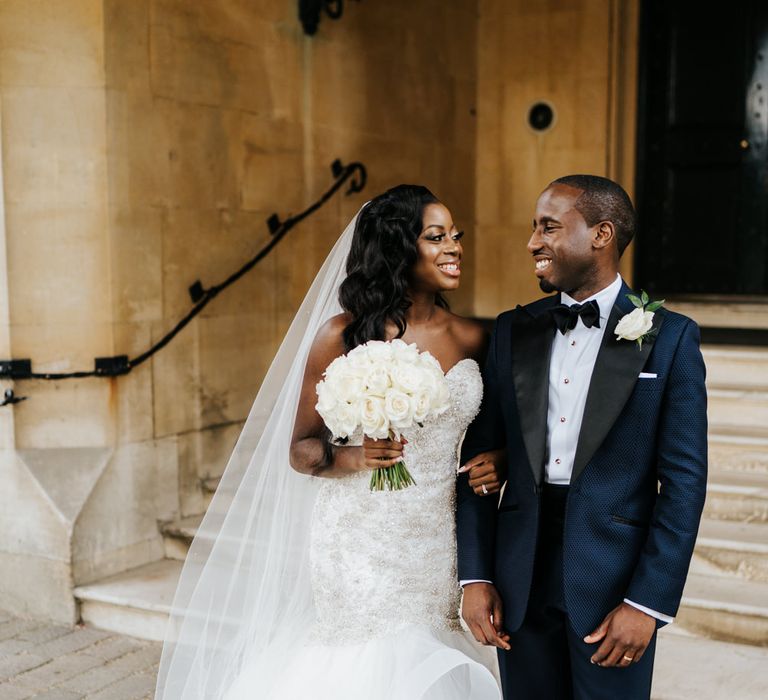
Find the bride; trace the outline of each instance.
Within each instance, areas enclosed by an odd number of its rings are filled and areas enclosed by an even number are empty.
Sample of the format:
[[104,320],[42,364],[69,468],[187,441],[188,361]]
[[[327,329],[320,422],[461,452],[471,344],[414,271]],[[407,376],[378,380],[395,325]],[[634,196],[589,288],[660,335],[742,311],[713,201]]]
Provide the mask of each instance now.
[[[454,516],[457,451],[462,436],[479,409],[483,387],[478,365],[487,339],[479,324],[450,313],[441,294],[460,286],[462,241],[447,209],[423,186],[400,185],[377,197],[363,207],[334,247],[310,289],[268,373],[212,503],[191,546],[173,604],[159,672],[157,699],[291,700],[308,697],[324,700],[495,700],[501,697],[493,671],[494,657],[476,645],[460,627]],[[346,445],[333,444],[316,410],[316,385],[332,360],[367,340],[389,340],[398,337],[433,355],[443,368],[453,401],[448,412],[408,432],[402,442],[353,436]],[[393,464],[403,458],[417,484],[400,491],[370,491],[370,470]],[[486,467],[471,483],[489,493],[499,490],[499,475]]]

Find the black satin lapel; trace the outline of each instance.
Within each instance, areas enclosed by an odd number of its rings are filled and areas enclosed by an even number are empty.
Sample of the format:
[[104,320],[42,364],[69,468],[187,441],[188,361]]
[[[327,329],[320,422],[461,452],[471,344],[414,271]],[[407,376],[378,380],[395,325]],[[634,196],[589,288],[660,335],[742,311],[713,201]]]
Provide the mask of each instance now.
[[522,434],[531,467],[536,484],[542,484],[546,446],[550,356],[555,330],[547,313],[537,318],[528,318],[526,322],[512,324],[512,367],[516,398]]
[[654,334],[639,347],[635,341],[617,340],[614,331],[619,320],[628,311],[617,303],[612,310],[594,368],[587,397],[571,479],[573,483],[605,439],[628,400],[651,351],[656,336],[663,321],[663,313],[656,313],[653,320]]

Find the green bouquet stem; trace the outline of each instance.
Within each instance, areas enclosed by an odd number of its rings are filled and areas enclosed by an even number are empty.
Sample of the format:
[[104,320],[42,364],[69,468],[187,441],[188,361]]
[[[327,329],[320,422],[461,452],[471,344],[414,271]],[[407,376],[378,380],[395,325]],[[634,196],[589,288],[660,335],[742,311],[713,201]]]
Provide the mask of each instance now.
[[403,489],[416,484],[403,460],[391,466],[374,470],[371,475],[370,486],[370,491],[381,491],[385,490],[394,491]]

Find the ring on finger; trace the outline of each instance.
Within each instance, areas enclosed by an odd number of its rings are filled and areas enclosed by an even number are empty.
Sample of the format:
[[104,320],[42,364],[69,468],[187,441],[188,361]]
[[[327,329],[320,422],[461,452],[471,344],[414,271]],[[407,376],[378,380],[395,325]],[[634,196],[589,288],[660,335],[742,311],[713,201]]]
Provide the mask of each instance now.
[[630,656],[629,656],[625,654],[623,657],[623,660],[629,663],[631,663],[634,659],[634,657]]
[[488,491],[485,484],[482,484],[481,486],[483,494],[486,495],[488,494]]

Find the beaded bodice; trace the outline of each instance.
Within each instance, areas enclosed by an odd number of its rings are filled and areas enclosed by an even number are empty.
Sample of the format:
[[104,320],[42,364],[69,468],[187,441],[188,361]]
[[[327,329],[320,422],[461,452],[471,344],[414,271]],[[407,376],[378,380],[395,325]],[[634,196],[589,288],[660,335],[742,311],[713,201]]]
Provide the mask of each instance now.
[[451,394],[451,408],[440,417],[404,433],[408,441],[404,451],[405,462],[417,484],[404,490],[371,492],[369,488],[370,472],[364,472],[340,479],[323,480],[314,508],[310,557],[313,589],[317,619],[311,638],[317,643],[330,644],[354,643],[393,631],[401,626],[414,623],[442,629],[458,629],[459,588],[456,573],[455,512],[455,487],[459,443],[466,429],[478,412],[482,395],[482,382],[477,362],[467,358],[458,363],[445,374]]

